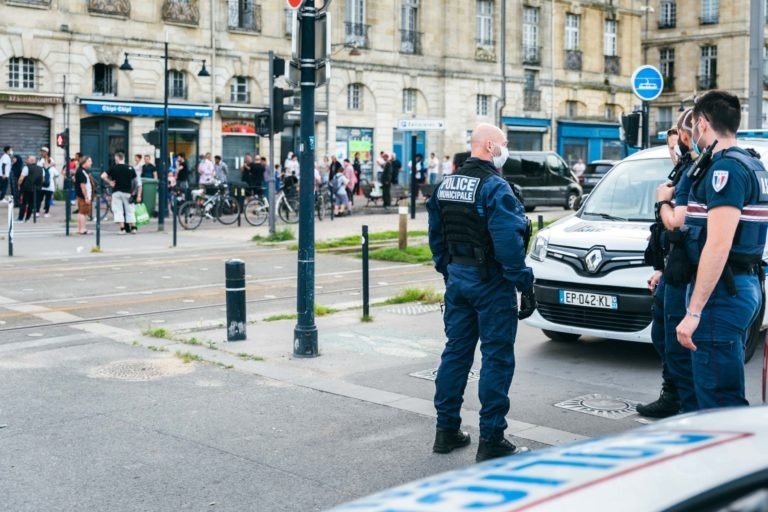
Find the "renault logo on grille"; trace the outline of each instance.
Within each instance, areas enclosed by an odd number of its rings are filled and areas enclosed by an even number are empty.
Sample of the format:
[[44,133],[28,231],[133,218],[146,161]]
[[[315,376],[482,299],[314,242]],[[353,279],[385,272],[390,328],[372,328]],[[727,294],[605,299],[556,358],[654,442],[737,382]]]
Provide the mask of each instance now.
[[596,248],[589,251],[585,257],[585,261],[587,269],[590,273],[596,273],[600,266],[603,260],[602,249]]

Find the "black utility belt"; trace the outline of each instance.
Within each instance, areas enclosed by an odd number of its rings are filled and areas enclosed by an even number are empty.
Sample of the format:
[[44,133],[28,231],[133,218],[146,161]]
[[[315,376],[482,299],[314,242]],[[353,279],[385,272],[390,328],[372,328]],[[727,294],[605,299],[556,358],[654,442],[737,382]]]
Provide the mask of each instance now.
[[476,258],[471,257],[455,256],[451,255],[450,258],[450,263],[454,263],[463,265],[477,267],[484,266],[488,263],[483,262],[479,262]]

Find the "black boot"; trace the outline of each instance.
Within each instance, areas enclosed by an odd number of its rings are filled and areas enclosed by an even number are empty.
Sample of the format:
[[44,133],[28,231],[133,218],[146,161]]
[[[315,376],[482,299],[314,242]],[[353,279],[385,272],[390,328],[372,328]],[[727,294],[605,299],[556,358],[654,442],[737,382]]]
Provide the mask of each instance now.
[[486,460],[528,452],[530,450],[526,447],[517,447],[505,438],[501,438],[500,440],[488,440],[481,438],[479,442],[476,458],[476,462],[482,462]]
[[675,387],[665,382],[662,387],[662,390],[659,397],[656,401],[646,404],[641,404],[636,407],[637,413],[645,417],[656,418],[666,418],[678,414],[680,410],[681,404]]
[[437,428],[433,448],[433,452],[438,453],[449,453],[455,449],[467,446],[471,441],[469,434],[460,430],[449,430]]

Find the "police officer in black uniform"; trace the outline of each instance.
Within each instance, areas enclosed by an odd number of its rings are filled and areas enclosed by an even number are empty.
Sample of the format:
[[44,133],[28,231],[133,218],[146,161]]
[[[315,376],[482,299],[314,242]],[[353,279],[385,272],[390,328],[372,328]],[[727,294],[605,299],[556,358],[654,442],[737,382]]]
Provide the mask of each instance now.
[[690,351],[690,367],[675,370],[690,373],[679,377],[689,379],[693,384],[696,403],[682,405],[687,410],[746,405],[744,374],[744,348],[749,327],[759,311],[762,273],[761,258],[765,246],[768,216],[768,174],[761,163],[748,152],[736,146],[736,135],[741,119],[741,106],[737,97],[724,91],[710,91],[698,99],[693,110],[693,141],[702,155],[691,171],[692,185],[687,208],[685,224],[687,252],[693,266],[693,282],[688,286],[686,315],[676,328],[678,342]]
[[[498,173],[508,156],[507,141],[502,131],[490,124],[481,124],[474,130],[471,140],[471,156],[456,173],[444,178],[428,201],[429,225],[429,242],[436,268],[444,277],[446,283],[444,324],[447,340],[437,375],[434,401],[437,414],[437,428],[433,452],[445,453],[470,444],[470,435],[460,430],[463,395],[479,337],[482,362],[479,385],[480,410],[480,439],[475,461],[479,461],[519,453],[528,449],[515,446],[504,438],[509,402],[508,394],[515,367],[514,346],[518,318],[526,318],[535,310],[532,270],[525,265],[526,236],[530,236],[530,222],[525,218],[523,207],[508,184]],[[517,307],[517,291],[522,293],[520,312]]]

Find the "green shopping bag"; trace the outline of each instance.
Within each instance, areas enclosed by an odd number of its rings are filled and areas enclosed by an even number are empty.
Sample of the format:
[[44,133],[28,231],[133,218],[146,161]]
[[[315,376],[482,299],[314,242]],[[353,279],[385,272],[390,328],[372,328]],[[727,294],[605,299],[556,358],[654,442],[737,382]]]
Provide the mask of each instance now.
[[149,223],[150,221],[150,217],[146,205],[143,203],[137,203],[135,206],[135,210],[136,226],[140,227]]

